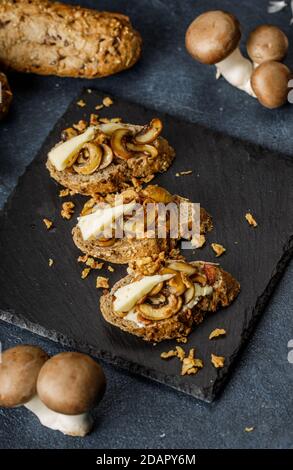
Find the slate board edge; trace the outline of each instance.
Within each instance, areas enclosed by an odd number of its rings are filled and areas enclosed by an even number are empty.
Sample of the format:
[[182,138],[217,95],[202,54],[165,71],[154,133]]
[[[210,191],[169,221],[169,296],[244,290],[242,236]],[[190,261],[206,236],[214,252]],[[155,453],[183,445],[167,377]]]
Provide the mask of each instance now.
[[[269,283],[264,291],[257,300],[256,305],[252,312],[252,316],[251,320],[243,331],[242,340],[241,345],[234,350],[229,359],[231,359],[225,368],[225,374],[222,373],[223,369],[218,371],[218,375],[213,387],[210,392],[206,393],[193,384],[187,387],[174,383],[176,377],[169,376],[170,380],[153,370],[144,367],[140,365],[112,355],[105,351],[100,351],[88,344],[83,344],[54,330],[48,330],[35,323],[28,321],[20,314],[15,314],[10,311],[0,310],[0,319],[6,322],[59,343],[66,347],[72,347],[106,361],[120,368],[156,381],[189,395],[209,403],[213,401],[231,375],[235,359],[239,356],[247,340],[252,333],[255,325],[266,306],[274,290],[282,276],[287,265],[293,256],[293,233],[283,250],[283,254],[276,267]],[[133,101],[123,99],[95,87],[90,90],[108,96],[121,101],[126,101],[131,104],[164,116],[168,116],[180,125],[183,122],[190,125],[196,125],[204,130],[204,132],[212,132],[214,136],[224,136],[228,137],[232,140],[242,144],[247,149],[261,149],[262,152],[268,152],[275,157],[284,159],[292,163],[289,155],[274,151],[268,148],[262,146],[210,128],[204,125],[182,119],[172,115],[152,109]],[[81,92],[71,101],[63,114],[57,121],[47,136],[32,160],[26,167],[23,172],[18,178],[14,188],[8,197],[2,209],[0,209],[0,217],[5,217],[21,180],[33,164],[41,158],[48,139],[61,125],[67,114],[76,103],[76,100],[86,95],[88,87],[83,87]]]

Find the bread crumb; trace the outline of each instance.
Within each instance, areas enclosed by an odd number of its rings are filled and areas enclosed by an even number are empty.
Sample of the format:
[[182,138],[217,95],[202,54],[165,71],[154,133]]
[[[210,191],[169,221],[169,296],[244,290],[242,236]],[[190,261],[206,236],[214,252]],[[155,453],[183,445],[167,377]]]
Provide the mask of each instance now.
[[62,205],[61,215],[63,218],[68,220],[71,219],[72,215],[73,215],[74,211],[75,204],[73,202],[69,201],[68,202],[64,202]]
[[98,269],[98,270],[102,269],[102,268],[104,264],[103,262],[98,262],[94,260],[95,259],[91,257],[87,257],[86,262],[85,260],[86,265],[93,269]]
[[92,93],[92,89],[89,89],[88,87],[87,92],[87,93],[91,94]]
[[101,276],[98,276],[96,279],[96,288],[109,288],[109,279],[105,277]]
[[149,175],[141,179],[144,183],[148,183],[154,179],[155,175],[154,174],[150,174],[152,175]]
[[215,368],[220,368],[224,367],[225,358],[221,356],[216,356],[218,355],[211,354],[211,361]]
[[113,272],[116,270],[111,266],[109,265],[107,268],[109,272]]
[[203,368],[203,363],[201,359],[197,359],[193,357],[195,352],[194,348],[191,348],[187,357],[184,357],[181,371],[181,375],[187,375],[196,374],[199,370],[199,369]]
[[255,219],[252,215],[251,213],[246,213],[245,217],[248,223],[255,228],[258,225]]
[[50,220],[46,218],[43,218],[43,221],[48,231],[53,225],[53,222]]
[[87,126],[87,122],[85,120],[81,120],[77,123],[73,124],[73,126],[72,127],[81,132],[85,130]]
[[52,266],[54,262],[53,259],[49,258],[48,263],[49,267],[51,267]]
[[87,106],[86,105],[85,101],[81,99],[81,101],[80,99],[77,103],[78,106],[83,108],[83,107]]
[[183,360],[185,357],[185,352],[182,347],[178,346],[176,346],[177,356],[178,357],[180,361],[184,361]]
[[201,248],[205,245],[206,241],[205,235],[201,234],[200,233],[199,237],[195,237],[191,239],[191,245],[195,248]]
[[99,110],[103,108],[105,106],[102,104],[97,105],[95,106],[95,110]]
[[245,432],[250,432],[254,431],[254,427],[245,427]]
[[213,250],[216,254],[216,257],[220,257],[226,250],[221,244],[213,243],[212,242],[211,246]]
[[93,113],[91,114],[90,115],[90,125],[97,125],[98,123],[98,115]]
[[176,341],[176,342],[186,344],[188,340],[188,338],[186,337],[179,337],[181,338],[177,338]]
[[88,257],[88,255],[86,254],[84,255],[82,255],[77,258],[77,261],[80,262],[85,263],[87,261]]
[[60,198],[68,196],[70,194],[70,190],[67,188],[65,189],[60,190],[59,195]]
[[175,350],[170,350],[166,352],[162,352],[160,356],[163,359],[167,359],[173,357],[177,357],[177,351]]
[[215,329],[211,332],[209,336],[209,340],[214,339],[212,338],[217,338],[217,337],[226,335],[226,330],[224,329],[217,328]]
[[189,171],[183,171],[176,173],[176,177],[191,175],[192,174],[192,170],[187,170]]
[[105,107],[109,107],[113,104],[113,100],[108,96],[103,99],[103,104]]
[[81,278],[84,279],[88,276],[91,270],[90,266],[89,268],[84,268],[81,274]]

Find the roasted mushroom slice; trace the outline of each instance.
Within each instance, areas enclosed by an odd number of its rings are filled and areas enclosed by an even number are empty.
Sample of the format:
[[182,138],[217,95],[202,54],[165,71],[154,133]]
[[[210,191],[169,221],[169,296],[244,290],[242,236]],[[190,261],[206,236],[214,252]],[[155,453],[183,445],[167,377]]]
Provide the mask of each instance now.
[[183,274],[191,275],[195,273],[196,272],[196,268],[189,264],[181,261],[172,261],[168,262],[168,268],[177,271],[185,273]]
[[102,158],[103,154],[101,146],[97,145],[92,142],[86,142],[82,147],[77,157],[76,162],[73,166],[74,171],[79,174],[85,175],[89,175],[95,172],[100,165]]
[[149,296],[154,296],[158,294],[159,294],[159,293],[162,289],[164,285],[164,282],[161,282],[155,286],[151,291],[149,294]]
[[100,238],[96,240],[97,245],[103,247],[108,247],[113,245],[116,241],[116,239],[114,238]]
[[134,141],[139,144],[146,144],[154,141],[160,134],[162,130],[163,126],[163,125],[160,119],[156,118],[154,118],[150,123],[149,125],[143,127],[143,129],[136,134],[134,138]]
[[164,296],[166,304],[155,304],[149,297],[147,302],[137,306],[139,313],[145,318],[149,320],[157,321],[167,319],[171,317],[177,313],[180,309],[182,305],[182,298],[172,294],[167,297],[167,300],[165,296]]
[[187,289],[186,290],[184,293],[184,304],[188,304],[194,297],[195,292],[195,288],[193,283],[189,278],[185,278],[187,279],[184,279],[185,285]]
[[119,158],[126,160],[132,157],[134,155],[128,150],[127,149],[126,145],[126,141],[127,137],[128,139],[132,136],[132,132],[128,129],[122,128],[115,130],[111,137],[111,146],[115,155]]
[[175,296],[180,296],[186,291],[186,287],[185,283],[184,283],[180,272],[178,272],[175,276],[168,281],[167,282],[168,285],[171,293],[177,295]]
[[103,153],[101,162],[99,168],[101,170],[105,168],[111,164],[113,160],[113,152],[111,148],[111,147],[106,144],[102,143],[101,146],[103,150]]
[[128,143],[127,144],[127,149],[133,152],[141,153],[145,154],[151,159],[155,158],[158,156],[158,152],[157,148],[152,145],[146,144],[135,144],[131,142],[130,142]]

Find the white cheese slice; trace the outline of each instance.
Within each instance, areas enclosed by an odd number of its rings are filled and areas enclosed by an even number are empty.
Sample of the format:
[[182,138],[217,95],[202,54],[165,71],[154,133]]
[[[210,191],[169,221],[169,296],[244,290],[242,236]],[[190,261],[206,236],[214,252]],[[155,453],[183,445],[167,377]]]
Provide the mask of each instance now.
[[110,206],[105,208],[99,209],[92,213],[78,218],[78,224],[77,224],[80,229],[82,236],[85,241],[92,237],[95,237],[104,230],[111,226],[114,219],[119,217],[124,214],[128,214],[132,212],[136,205],[136,201],[128,204],[123,204],[116,206],[112,207]]
[[119,312],[129,312],[143,296],[147,295],[155,286],[161,282],[171,279],[175,274],[166,274],[164,275],[160,275],[146,276],[139,280],[124,286],[120,287],[115,293],[115,300],[113,305],[114,311]]
[[90,125],[85,132],[70,139],[64,142],[59,144],[55,147],[48,153],[48,157],[50,161],[58,171],[63,171],[72,157],[81,150],[82,146],[93,138],[95,134],[96,128]]

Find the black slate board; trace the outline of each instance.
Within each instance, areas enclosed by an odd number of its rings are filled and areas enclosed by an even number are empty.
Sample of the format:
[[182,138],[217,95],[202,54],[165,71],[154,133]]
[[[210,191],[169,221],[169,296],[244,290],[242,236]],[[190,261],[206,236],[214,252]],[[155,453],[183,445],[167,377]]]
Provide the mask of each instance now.
[[[71,229],[77,220],[65,221],[60,216],[61,202],[73,199],[77,206],[75,216],[85,199],[79,196],[59,199],[59,186],[50,179],[44,164],[48,150],[58,141],[61,130],[82,118],[87,118],[105,95],[94,90],[90,94],[86,90],[72,104],[46,140],[36,158],[25,172],[3,210],[0,221],[0,318],[69,346],[94,355],[133,372],[146,376],[206,401],[212,401],[226,378],[236,356],[269,298],[293,252],[293,162],[291,158],[212,131],[204,127],[177,120],[172,117],[114,98],[114,105],[98,113],[106,117],[121,116],[125,122],[144,124],[156,115],[164,120],[164,134],[176,149],[177,157],[171,169],[154,180],[168,189],[201,203],[213,216],[215,228],[208,238],[208,245],[201,250],[183,252],[188,259],[216,260],[209,244],[214,241],[223,244],[228,252],[220,258],[222,266],[233,274],[241,283],[241,293],[232,306],[208,317],[191,335],[186,348],[196,347],[196,356],[204,359],[205,367],[195,376],[181,377],[178,360],[162,361],[159,354],[175,346],[171,341],[152,346],[105,323],[99,312],[99,291],[95,289],[95,274],[109,276],[112,284],[125,274],[125,267],[116,266],[113,275],[106,270],[94,272],[84,281],[80,277],[82,266],[76,262],[79,253],[71,240]],[[210,362],[210,353],[226,356],[225,368],[219,370],[214,369]],[[227,329],[227,337],[213,341],[208,340],[209,333],[218,326]],[[243,215],[250,209],[260,225],[255,229],[249,227]],[[47,231],[42,221],[45,216],[54,221],[54,229]],[[193,169],[192,176],[175,177],[176,172]],[[83,98],[87,104],[85,108],[77,107],[76,102]],[[48,258],[55,260],[53,266],[49,269]]]

